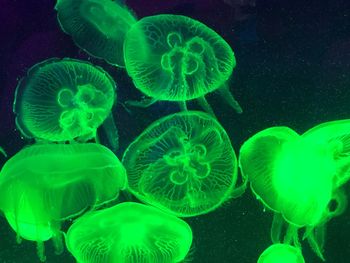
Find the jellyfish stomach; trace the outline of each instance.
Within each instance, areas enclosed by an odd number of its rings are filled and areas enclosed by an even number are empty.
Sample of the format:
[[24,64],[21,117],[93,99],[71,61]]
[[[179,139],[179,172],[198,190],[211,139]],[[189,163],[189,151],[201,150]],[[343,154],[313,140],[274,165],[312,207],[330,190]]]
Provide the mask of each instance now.
[[[173,74],[179,74],[185,77],[187,75],[192,75],[199,71],[200,67],[204,68],[203,59],[203,55],[204,45],[202,45],[202,49],[197,47],[196,48],[192,48],[193,45],[180,46],[181,42],[177,40],[177,43],[172,46],[169,45],[169,51],[165,52],[161,57],[161,65],[164,70],[172,73]],[[200,45],[198,42],[197,45]]]
[[169,176],[171,182],[177,185],[182,185],[186,183],[189,178],[203,179],[207,177],[210,173],[210,165],[206,158],[206,147],[202,144],[197,144],[185,143],[181,151],[177,150],[173,150],[162,157],[170,167],[170,171]]
[[167,37],[167,42],[168,46],[166,51],[161,55],[160,63],[163,70],[170,76],[171,82],[172,92],[178,94],[178,97],[182,99],[189,99],[197,97],[201,93],[206,93],[206,91],[201,90],[206,87],[206,80],[208,71],[206,68],[212,69],[215,63],[207,64],[211,59],[207,55],[213,53],[204,51],[207,50],[207,43],[199,37],[195,37],[188,40],[184,41],[180,33],[170,32]]
[[90,134],[87,139],[94,137],[97,128],[103,121],[107,115],[107,111],[103,107],[107,100],[102,92],[98,90],[91,84],[78,86],[78,90],[75,94],[70,90],[66,89],[62,89],[58,96],[59,104],[63,109],[59,119],[59,123],[64,133],[66,133],[69,138],[73,138],[78,136]]

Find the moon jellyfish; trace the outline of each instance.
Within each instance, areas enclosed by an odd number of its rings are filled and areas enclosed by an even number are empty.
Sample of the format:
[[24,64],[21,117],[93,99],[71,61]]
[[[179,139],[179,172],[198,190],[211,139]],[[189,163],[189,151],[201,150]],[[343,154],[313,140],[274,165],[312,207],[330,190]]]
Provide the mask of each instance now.
[[305,263],[303,256],[300,249],[297,248],[286,244],[274,244],[265,249],[264,251],[260,256],[257,262],[258,263],[282,263],[280,262],[287,263]]
[[222,126],[211,116],[201,112],[187,111],[163,117],[152,124],[131,143],[125,152],[122,161],[127,171],[130,192],[143,202],[153,205],[165,211],[181,217],[194,216],[207,213],[218,207],[225,201],[234,195],[239,188],[235,188],[237,177],[237,164],[236,157],[229,138]]
[[107,148],[99,144],[90,143],[88,144],[39,144],[25,148],[8,160],[3,167],[0,174],[0,208],[4,213],[9,224],[16,233],[18,242],[21,238],[37,242],[38,255],[41,261],[45,260],[43,242],[52,239],[54,243],[57,255],[63,251],[62,236],[60,230],[62,221],[75,217],[88,209],[92,209],[117,198],[120,190],[126,188],[126,177],[125,170],[116,156]]
[[[320,258],[324,259],[322,254],[325,236],[325,224],[331,218],[342,213],[346,206],[346,199],[341,189],[338,189],[334,183],[337,171],[337,164],[334,158],[335,147],[331,144],[309,139],[286,127],[273,127],[259,132],[245,142],[241,148],[239,162],[242,173],[249,181],[253,192],[264,205],[275,213],[271,231],[271,238],[274,243],[279,243],[281,238],[284,224],[283,219],[287,222],[287,228],[283,243],[290,244],[300,247],[298,235],[298,228],[306,227],[303,238],[308,240],[313,250]],[[330,205],[333,201],[338,204],[333,210]]]
[[76,45],[94,57],[101,58],[111,64],[124,67],[123,46],[126,33],[136,21],[134,14],[119,0],[58,0],[55,8],[58,12],[57,17],[62,30],[69,35],[71,35]]
[[216,90],[222,93],[224,99],[238,112],[243,111],[228,89],[227,82],[236,64],[234,53],[227,42],[213,30],[200,22],[185,16],[177,15],[156,15],[143,18],[131,27],[126,36],[124,50],[126,68],[136,87],[136,88],[151,98],[140,102],[127,102],[131,105],[145,107],[159,100],[179,102],[182,109],[186,109],[186,101],[194,99],[208,112],[213,114],[213,110],[205,98],[206,94]]
[[96,129],[108,118],[108,128],[114,136],[110,136],[115,142],[119,139],[114,135],[117,134],[112,116],[110,116],[112,107],[116,99],[116,85],[112,78],[102,68],[94,66],[87,62],[70,59],[50,59],[33,66],[28,72],[26,77],[21,80],[17,86],[14,105],[14,111],[16,115],[16,125],[23,135],[28,138],[33,138],[51,141],[70,141],[76,139],[83,141],[96,137]]
[[152,207],[137,203],[125,202],[109,208],[87,214],[75,221],[68,231],[66,240],[68,250],[71,252],[78,262],[85,263],[95,263],[124,262],[136,263],[139,262],[160,262],[165,263],[182,262],[189,251],[192,241],[192,232],[190,226],[184,221],[174,216],[170,215]]

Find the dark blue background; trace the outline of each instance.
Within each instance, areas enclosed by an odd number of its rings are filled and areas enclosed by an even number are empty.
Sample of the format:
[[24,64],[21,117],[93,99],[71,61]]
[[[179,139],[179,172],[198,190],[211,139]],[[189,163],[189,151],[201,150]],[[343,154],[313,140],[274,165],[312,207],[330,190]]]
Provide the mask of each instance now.
[[[138,17],[161,13],[183,14],[200,20],[215,30],[227,40],[235,52],[238,63],[233,75],[231,90],[245,111],[239,116],[215,94],[208,95],[208,99],[217,114],[218,118],[230,136],[237,153],[243,141],[260,130],[275,125],[286,125],[301,133],[320,122],[350,117],[350,0],[312,0],[308,1],[260,0],[187,0],[130,0],[126,3],[134,10]],[[57,23],[53,0],[0,0],[0,143],[11,156],[30,141],[22,140],[15,126],[12,105],[17,81],[32,65],[51,57],[69,57],[88,59],[106,69],[118,83],[118,102],[131,98],[138,98],[142,95],[135,89],[124,70],[117,69],[101,61],[89,57],[75,46],[70,37],[62,33]],[[256,262],[259,255],[270,243],[269,234],[272,217],[270,212],[264,212],[262,206],[248,190],[242,198],[229,201],[216,211],[200,217],[186,219],[192,226],[194,234],[193,262],[236,262],[245,263]],[[128,113],[119,102],[116,106],[114,112],[120,134],[121,148],[117,154],[121,157],[123,150],[146,126],[159,117],[178,110],[177,105],[161,102],[145,110],[135,109]],[[350,209],[344,215],[331,221],[328,225],[325,253],[328,262],[345,263],[350,262]],[[0,218],[0,262],[37,262],[35,243],[25,241],[18,246],[15,241],[15,235],[8,226],[4,218]],[[67,252],[59,256],[54,255],[51,244],[46,242],[48,262],[75,262]],[[309,249],[308,244],[303,242],[303,252],[307,263],[320,262]],[[6,161],[0,157],[0,167]],[[196,104],[190,104],[190,108],[196,108]]]

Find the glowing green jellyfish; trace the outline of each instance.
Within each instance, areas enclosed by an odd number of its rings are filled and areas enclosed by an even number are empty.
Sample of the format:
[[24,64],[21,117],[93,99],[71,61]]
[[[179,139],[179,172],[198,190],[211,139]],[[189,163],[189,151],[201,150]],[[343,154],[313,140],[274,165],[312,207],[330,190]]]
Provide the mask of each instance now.
[[136,263],[140,262],[169,263],[182,262],[189,251],[192,241],[192,232],[190,226],[184,221],[171,215],[165,213],[155,208],[138,203],[126,202],[109,208],[87,214],[77,220],[68,230],[66,242],[68,250],[71,252],[78,262],[85,263],[95,263],[124,262]]
[[28,138],[33,138],[51,141],[70,141],[76,139],[83,141],[96,137],[96,129],[107,119],[109,134],[113,144],[117,144],[118,138],[113,118],[110,114],[113,105],[116,99],[115,83],[111,77],[101,68],[95,67],[89,63],[82,61],[70,59],[49,59],[34,66],[29,70],[26,77],[21,80],[17,87],[14,105],[14,111],[16,115],[16,122],[17,126],[23,135]]
[[61,27],[64,32],[71,35],[76,45],[83,49],[92,56],[104,59],[108,63],[124,67],[123,46],[126,32],[130,29],[131,25],[135,23],[136,19],[133,13],[123,4],[121,0],[58,0],[56,6],[58,20]]
[[61,253],[63,249],[60,230],[60,225],[62,221],[76,216],[88,209],[94,208],[117,198],[120,190],[126,188],[126,177],[125,170],[116,156],[107,148],[99,144],[40,144],[25,148],[8,160],[3,167],[0,174],[0,208],[4,213],[9,224],[17,234],[18,242],[21,238],[37,242],[38,254],[41,260],[45,261],[43,241],[53,239],[57,254]]
[[237,178],[237,164],[236,157],[229,138],[222,126],[212,117],[202,112],[188,111],[167,116],[158,120],[149,126],[125,151],[122,161],[127,171],[129,186],[129,190],[138,198],[144,202],[151,204],[167,212],[183,217],[199,215],[212,211],[233,195],[238,188],[234,190]]
[[307,139],[307,140],[311,140],[317,143],[323,143],[329,145],[330,148],[333,148],[334,155],[334,159],[336,163],[337,169],[336,176],[335,180],[336,188],[343,186],[350,178],[350,119],[345,119],[343,120],[339,120],[327,122],[323,123],[312,128],[303,134],[303,137]]
[[[323,259],[322,251],[324,246],[325,224],[331,218],[342,213],[346,206],[346,199],[341,189],[337,188],[334,180],[338,171],[334,153],[337,148],[332,144],[316,140],[311,140],[300,135],[286,127],[273,127],[259,132],[245,142],[241,148],[239,162],[242,173],[250,182],[251,188],[254,193],[261,202],[275,213],[271,231],[271,236],[274,243],[280,242],[284,224],[283,219],[288,223],[287,229],[284,239],[284,243],[299,247],[298,228],[307,227],[303,238],[308,240],[312,248],[319,257]],[[330,208],[331,201],[336,203],[335,209]]]
[[186,101],[196,99],[203,108],[210,113],[214,113],[204,96],[208,93],[217,90],[223,94],[223,98],[238,112],[242,112],[241,108],[230,92],[226,84],[236,64],[234,53],[228,43],[214,31],[200,22],[185,16],[175,15],[156,15],[143,18],[131,27],[126,36],[124,48],[126,69],[135,84],[136,88],[151,98],[140,102],[127,102],[132,105],[145,107],[159,100],[179,102],[182,108],[186,110]]
[[260,256],[257,262],[258,263],[305,263],[303,256],[300,249],[297,248],[286,244],[274,244],[270,246],[260,255]]

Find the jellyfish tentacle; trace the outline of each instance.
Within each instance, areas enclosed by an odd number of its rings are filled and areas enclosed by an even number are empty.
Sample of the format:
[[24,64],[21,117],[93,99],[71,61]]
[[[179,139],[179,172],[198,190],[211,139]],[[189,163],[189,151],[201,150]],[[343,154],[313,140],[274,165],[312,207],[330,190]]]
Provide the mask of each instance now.
[[59,231],[57,231],[55,235],[54,235],[52,239],[55,252],[56,255],[58,255],[62,254],[64,250],[63,239],[63,234]]
[[130,100],[124,102],[125,106],[127,107],[129,106],[142,108],[146,108],[152,105],[158,101],[158,99],[154,98],[145,98],[141,100],[140,101]]
[[[323,256],[323,251],[325,236],[325,224],[323,224],[321,225],[316,227],[316,229],[313,229],[311,230],[309,236],[308,234],[307,240],[313,252],[323,261],[325,261],[324,254]],[[309,228],[313,228],[315,227],[307,227]],[[315,231],[317,231],[316,233],[315,235]]]
[[247,188],[248,182],[248,178],[246,176],[242,176],[242,183],[238,186],[237,186],[233,189],[231,195],[230,193],[231,198],[235,198],[234,199],[241,197],[245,192]]
[[114,118],[112,113],[110,113],[107,117],[102,125],[102,127],[107,137],[109,145],[113,152],[115,152],[118,150],[119,146],[119,137],[118,130],[115,123]]
[[44,242],[42,241],[37,241],[36,244],[37,250],[37,254],[39,258],[39,259],[41,262],[45,262],[46,261],[45,250]]
[[299,235],[298,233],[299,227],[292,224],[288,224],[288,225],[285,236],[284,237],[283,243],[287,244],[291,244],[297,247],[301,247],[299,239]]
[[229,89],[229,87],[227,83],[225,83],[217,90],[222,98],[239,114],[243,112],[243,110],[238,102],[234,97]]
[[271,229],[270,233],[271,239],[274,244],[279,243],[281,242],[282,230],[283,230],[284,220],[282,214],[278,213],[274,213]]
[[5,158],[7,158],[7,154],[5,150],[1,147],[0,148],[0,153],[4,155]]
[[204,111],[208,113],[213,117],[216,119],[216,116],[212,108],[204,96],[202,96],[196,99],[196,100],[200,106],[200,107],[204,109]]

